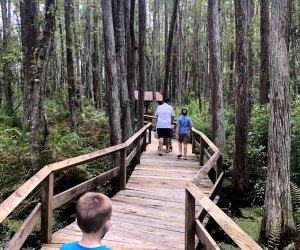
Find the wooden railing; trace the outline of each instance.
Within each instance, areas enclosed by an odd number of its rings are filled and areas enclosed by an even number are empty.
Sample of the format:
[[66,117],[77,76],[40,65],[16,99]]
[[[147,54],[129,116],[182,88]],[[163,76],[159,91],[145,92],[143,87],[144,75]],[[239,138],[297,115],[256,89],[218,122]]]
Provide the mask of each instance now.
[[[235,223],[216,205],[220,188],[222,184],[224,173],[222,169],[222,155],[218,148],[213,144],[205,134],[193,128],[192,131],[192,150],[199,149],[200,165],[203,166],[196,175],[186,186],[185,211],[185,250],[195,250],[195,233],[205,249],[219,249],[218,245],[203,225],[204,219],[213,219],[231,238],[241,249],[263,249],[251,238]],[[201,183],[206,176],[210,178],[214,185],[208,197],[203,193],[199,187]],[[196,215],[196,200],[200,203],[201,207],[199,214]]]
[[[102,184],[115,177],[119,177],[119,181],[120,189],[126,189],[127,167],[134,157],[136,163],[140,163],[140,156],[142,151],[146,150],[147,140],[147,131],[148,133],[148,143],[151,143],[151,123],[148,123],[125,142],[105,149],[90,153],[51,164],[45,166],[21,186],[3,202],[0,205],[0,222],[1,224],[16,208],[20,204],[25,201],[26,197],[41,184],[42,195],[41,202],[37,204],[15,234],[6,245],[5,249],[13,250],[20,249],[27,238],[30,234],[37,223],[41,218],[41,237],[42,243],[50,243],[52,236],[52,220],[53,210],[57,208],[81,194],[93,188],[95,184]],[[120,153],[120,162],[118,166],[98,176],[69,189],[61,193],[54,195],[54,183],[55,174],[79,165],[99,159],[105,156],[113,154],[118,152]],[[126,151],[132,149],[130,153]]]

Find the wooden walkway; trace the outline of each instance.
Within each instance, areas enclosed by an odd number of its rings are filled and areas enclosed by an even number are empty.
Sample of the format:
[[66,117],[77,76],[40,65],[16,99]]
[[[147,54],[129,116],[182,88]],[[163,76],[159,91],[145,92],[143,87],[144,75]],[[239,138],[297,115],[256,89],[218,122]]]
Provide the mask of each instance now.
[[[199,163],[195,155],[191,154],[191,146],[188,150],[188,160],[178,160],[176,157],[178,153],[178,146],[176,141],[173,141],[173,151],[166,154],[164,151],[164,156],[159,156],[157,151],[158,141],[154,138],[151,144],[147,146],[147,151],[142,154],[141,163],[136,166],[127,184],[126,190],[120,191],[112,198],[113,208],[112,218],[113,226],[101,242],[115,250],[144,249],[152,250],[157,249],[184,249],[185,187],[186,183],[191,180],[200,169]],[[43,246],[42,250],[59,249],[62,243],[80,240],[81,236],[80,230],[75,222],[53,234],[52,244],[47,244]],[[201,184],[203,191],[208,194],[213,184],[209,179],[205,179]]]

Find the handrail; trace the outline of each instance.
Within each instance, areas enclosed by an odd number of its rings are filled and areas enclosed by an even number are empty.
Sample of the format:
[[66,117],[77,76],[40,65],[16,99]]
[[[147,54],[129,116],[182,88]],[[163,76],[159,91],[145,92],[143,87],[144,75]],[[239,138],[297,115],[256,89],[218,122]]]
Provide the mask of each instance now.
[[[197,235],[202,245],[207,249],[219,249],[217,244],[202,224],[207,214],[209,214],[215,221],[232,239],[241,249],[263,249],[251,238],[234,222],[216,205],[214,201],[221,186],[224,174],[222,167],[222,155],[218,148],[214,144],[206,135],[194,128],[192,128],[192,149],[194,153],[197,147],[200,151],[200,163],[203,167],[198,172],[186,186],[185,213],[185,250],[190,250],[195,249],[195,234]],[[214,184],[213,190],[208,197],[199,188],[202,181],[207,175]],[[195,212],[196,198],[202,207],[198,215],[196,216]],[[207,150],[207,146],[214,152],[211,156]],[[206,162],[204,165],[204,158],[206,157]],[[199,139],[200,137],[200,141],[196,141]]]
[[[117,145],[83,155],[71,158],[58,162],[46,165],[28,180],[14,192],[4,201],[0,205],[0,224],[4,221],[17,206],[25,200],[27,196],[42,183],[42,195],[41,202],[33,209],[31,213],[23,223],[15,234],[4,248],[13,250],[21,248],[27,237],[28,237],[41,217],[41,235],[43,243],[49,243],[52,237],[52,214],[54,209],[62,205],[86,191],[91,189],[94,185],[103,183],[115,177],[120,177],[120,189],[126,189],[126,183],[127,167],[135,156],[137,164],[139,162],[140,154],[145,150],[147,142],[147,129],[148,131],[148,143],[151,143],[151,122],[144,126],[136,133],[125,142]],[[54,186],[54,174],[61,171],[64,171],[72,167],[98,159],[120,151],[120,161],[118,166],[78,185],[55,195],[53,194]],[[136,146],[132,147],[133,142],[136,142]],[[127,156],[127,151],[131,150]]]

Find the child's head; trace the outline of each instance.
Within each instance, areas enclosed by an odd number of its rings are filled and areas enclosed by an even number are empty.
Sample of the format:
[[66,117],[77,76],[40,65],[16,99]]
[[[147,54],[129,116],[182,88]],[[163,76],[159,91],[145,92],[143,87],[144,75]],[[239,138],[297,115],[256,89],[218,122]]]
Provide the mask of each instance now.
[[103,230],[104,235],[108,230],[110,226],[110,222],[112,211],[112,204],[110,199],[106,195],[99,193],[91,192],[87,192],[81,197],[77,203],[76,209],[77,217],[77,223],[80,229],[85,233],[96,233]]
[[185,116],[186,116],[188,112],[187,109],[182,109],[181,114]]

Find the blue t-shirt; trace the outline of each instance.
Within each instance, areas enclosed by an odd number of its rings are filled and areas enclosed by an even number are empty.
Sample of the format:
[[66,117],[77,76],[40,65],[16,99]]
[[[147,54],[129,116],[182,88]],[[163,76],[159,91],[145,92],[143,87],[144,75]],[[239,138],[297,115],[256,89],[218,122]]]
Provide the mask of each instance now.
[[67,243],[62,245],[61,250],[112,250],[112,249],[105,246],[102,246],[90,248],[82,246],[77,242],[73,242],[71,243]]
[[189,134],[190,132],[190,127],[192,126],[192,122],[190,118],[186,116],[181,115],[178,119],[177,122],[178,127],[179,125],[179,135],[185,134]]

